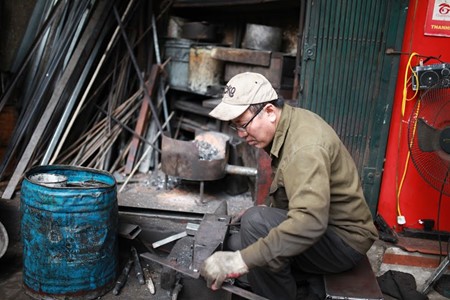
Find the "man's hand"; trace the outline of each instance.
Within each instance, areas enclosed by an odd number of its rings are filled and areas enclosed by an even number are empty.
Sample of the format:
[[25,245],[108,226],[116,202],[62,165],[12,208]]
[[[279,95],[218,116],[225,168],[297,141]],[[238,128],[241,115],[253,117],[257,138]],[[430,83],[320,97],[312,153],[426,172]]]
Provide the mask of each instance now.
[[217,290],[221,287],[224,280],[230,278],[237,278],[245,274],[249,271],[247,266],[243,260],[240,251],[228,252],[218,251],[213,254],[208,258],[206,259],[201,268],[200,273],[207,281],[207,286],[213,290]]

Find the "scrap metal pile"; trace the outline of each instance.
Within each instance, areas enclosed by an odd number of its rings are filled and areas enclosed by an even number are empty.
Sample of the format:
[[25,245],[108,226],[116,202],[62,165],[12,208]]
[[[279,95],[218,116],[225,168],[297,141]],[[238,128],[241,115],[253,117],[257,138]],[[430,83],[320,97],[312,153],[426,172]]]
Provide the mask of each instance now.
[[0,96],[0,111],[8,104],[14,103],[20,113],[5,154],[0,165],[0,180],[8,182],[1,198],[11,199],[26,169],[37,164],[64,164],[90,167],[112,172],[119,171],[132,175],[139,167],[141,171],[148,171],[157,163],[154,158],[159,150],[157,141],[163,130],[170,133],[169,116],[165,95],[168,89],[164,75],[165,62],[161,61],[157,27],[163,27],[162,18],[169,10],[172,1],[151,2],[142,0],[120,1],[95,0],[69,1],[37,1],[12,68],[12,73],[8,83]]

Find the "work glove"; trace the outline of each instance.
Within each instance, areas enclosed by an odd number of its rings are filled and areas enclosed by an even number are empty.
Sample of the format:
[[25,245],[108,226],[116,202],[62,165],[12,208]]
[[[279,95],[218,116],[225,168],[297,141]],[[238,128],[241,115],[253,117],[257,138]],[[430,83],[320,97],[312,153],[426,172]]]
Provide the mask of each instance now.
[[207,281],[207,286],[213,290],[217,290],[221,287],[223,282],[227,279],[232,278],[237,278],[249,272],[249,270],[242,258],[240,251],[230,252],[218,251],[213,254],[208,258],[204,262],[201,268],[200,273]]

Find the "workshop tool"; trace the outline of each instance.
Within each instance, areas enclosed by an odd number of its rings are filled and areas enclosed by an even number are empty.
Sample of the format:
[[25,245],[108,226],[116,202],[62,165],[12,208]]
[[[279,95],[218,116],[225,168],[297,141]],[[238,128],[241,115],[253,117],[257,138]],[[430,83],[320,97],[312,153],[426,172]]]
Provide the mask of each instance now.
[[184,286],[180,283],[180,279],[178,279],[175,284],[175,286],[173,290],[172,291],[172,295],[171,300],[177,300],[178,296],[180,293],[183,287]]
[[135,247],[133,245],[131,248],[131,252],[133,260],[136,276],[138,280],[141,285],[145,284],[145,281],[143,272],[142,268],[137,251]]
[[[229,225],[231,217],[227,215],[211,214],[205,214],[195,235],[195,237],[187,236],[179,240],[174,246],[168,257],[161,257],[156,254],[148,252],[140,254],[144,258],[158,263],[163,266],[176,271],[191,278],[196,279],[200,279],[200,274],[199,270],[203,261],[207,258],[214,252],[218,250],[223,250],[224,242],[229,229]],[[234,285],[229,282],[225,282],[222,286],[223,290],[240,296],[247,299],[256,300],[267,299],[249,291]]]
[[[134,269],[137,278],[140,285],[143,285],[147,283],[147,286],[152,294],[154,294],[155,290],[153,282],[149,272],[147,268],[143,269],[140,261],[138,253],[135,247],[131,245],[130,252],[131,250],[130,256],[127,261],[120,275],[117,280],[113,290],[113,294],[118,295],[126,283],[131,269],[134,264]],[[144,278],[144,271],[148,272],[146,273]]]
[[148,268],[143,268],[143,270],[145,277],[146,281],[145,282],[151,294],[155,294],[155,288],[154,283],[151,276],[150,272]]
[[133,258],[134,257],[130,256],[117,281],[115,286],[113,290],[113,294],[116,295],[118,295],[125,284],[127,280],[127,278],[133,263]]

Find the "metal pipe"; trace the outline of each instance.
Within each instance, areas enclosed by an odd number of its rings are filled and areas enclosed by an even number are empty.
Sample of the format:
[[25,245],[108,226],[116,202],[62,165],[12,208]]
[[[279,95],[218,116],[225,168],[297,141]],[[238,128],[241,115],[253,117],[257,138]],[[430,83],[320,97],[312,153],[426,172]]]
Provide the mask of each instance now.
[[258,173],[256,168],[247,167],[234,165],[226,165],[225,168],[226,173],[236,175],[254,176],[258,175],[256,174]]

